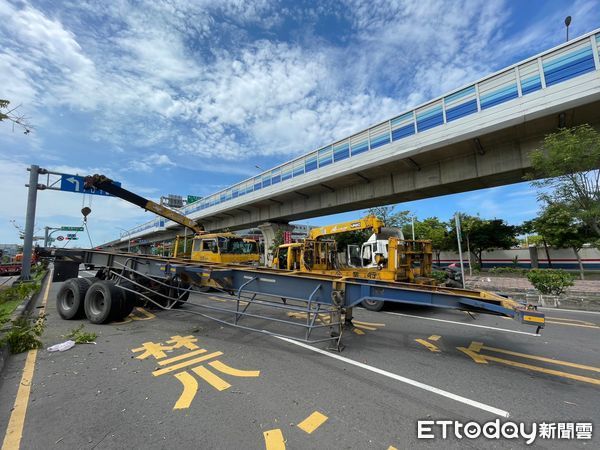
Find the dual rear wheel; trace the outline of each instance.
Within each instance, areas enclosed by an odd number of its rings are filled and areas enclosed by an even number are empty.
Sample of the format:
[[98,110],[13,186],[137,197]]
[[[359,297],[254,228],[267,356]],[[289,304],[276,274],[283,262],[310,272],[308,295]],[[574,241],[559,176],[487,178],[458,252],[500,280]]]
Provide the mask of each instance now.
[[74,278],[65,282],[59,291],[57,297],[57,310],[62,318],[68,320],[77,319],[86,316],[92,323],[101,324],[121,320],[130,314],[135,304],[135,295],[118,287],[115,283],[109,280],[100,280],[96,278]]

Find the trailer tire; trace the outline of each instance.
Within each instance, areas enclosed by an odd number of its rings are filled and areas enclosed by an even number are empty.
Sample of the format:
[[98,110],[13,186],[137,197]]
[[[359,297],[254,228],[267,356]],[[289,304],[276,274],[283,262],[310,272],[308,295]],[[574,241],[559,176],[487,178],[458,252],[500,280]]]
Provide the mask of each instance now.
[[[121,320],[127,317],[133,310],[138,301],[138,295],[132,292],[117,288],[121,292],[120,307],[118,315],[114,320]],[[136,286],[135,284],[129,281],[124,281],[120,283],[120,286],[130,289],[135,290]]]
[[71,278],[63,283],[57,295],[56,307],[59,314],[64,320],[72,320],[82,318],[84,315],[84,301],[86,293],[90,286],[90,284],[83,278]]
[[365,309],[372,311],[380,311],[383,307],[385,303],[384,301],[374,300],[368,299],[362,301],[361,304]]
[[[190,290],[190,285],[184,282],[179,279],[172,280],[173,284],[170,288],[168,288],[167,296],[174,298],[176,297],[180,299],[173,305],[174,308],[178,308],[184,305],[184,303],[188,300],[190,293],[189,288]],[[187,289],[182,294],[180,298],[180,289]]]
[[109,322],[114,319],[118,318],[120,314],[123,296],[123,291],[118,288],[113,282],[105,280],[99,280],[90,286],[85,296],[84,304],[85,314],[92,324],[104,324]]

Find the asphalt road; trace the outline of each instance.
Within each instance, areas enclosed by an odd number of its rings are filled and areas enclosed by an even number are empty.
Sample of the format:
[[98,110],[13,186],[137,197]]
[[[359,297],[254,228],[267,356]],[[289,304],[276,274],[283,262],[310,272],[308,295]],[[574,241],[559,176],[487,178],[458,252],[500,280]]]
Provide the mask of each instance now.
[[[548,324],[541,336],[533,336],[533,329],[503,318],[480,315],[474,319],[463,312],[396,306],[377,313],[359,309],[355,310],[355,328],[344,333],[345,348],[341,353],[326,351],[322,353],[274,337],[229,327],[186,312],[188,308],[170,311],[138,310],[124,323],[95,326],[85,321],[64,321],[57,315],[54,303],[59,284],[52,284],[48,290],[47,329],[42,339],[47,346],[64,341],[66,332],[84,323],[86,330],[97,333],[96,344],[81,345],[62,353],[37,352],[27,408],[13,409],[20,385],[29,386],[25,353],[11,358],[0,379],[0,435],[7,443],[20,434],[22,449],[73,448],[332,449],[402,449],[418,447],[516,448],[527,446],[522,438],[509,440],[441,438],[441,427],[434,428],[436,439],[417,439],[417,420],[447,420],[489,422],[541,423],[591,422],[600,427],[600,314],[547,310]],[[599,448],[599,430],[593,429],[593,440],[537,439],[533,445],[545,448]],[[198,295],[205,302],[221,305],[210,293]],[[25,411],[22,434],[18,427],[20,410]],[[312,348],[325,349],[327,344],[315,344]]]

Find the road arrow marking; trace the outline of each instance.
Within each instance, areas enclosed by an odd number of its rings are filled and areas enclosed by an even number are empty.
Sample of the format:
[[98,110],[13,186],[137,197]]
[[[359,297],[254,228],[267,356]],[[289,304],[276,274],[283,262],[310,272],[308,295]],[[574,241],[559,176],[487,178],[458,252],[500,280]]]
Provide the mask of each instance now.
[[472,358],[474,362],[481,364],[486,364],[490,361],[543,373],[593,384],[600,385],[600,379],[578,375],[532,365],[488,355],[481,354],[480,351],[485,349],[493,352],[506,354],[523,358],[531,359],[548,363],[566,366],[591,371],[600,372],[600,368],[538,356],[525,354],[508,350],[484,346],[483,343],[472,341],[468,348],[461,347],[457,347],[457,349]]
[[439,348],[435,345],[425,340],[421,339],[415,339],[416,342],[424,346],[429,350],[432,352],[441,352]]
[[67,178],[67,180],[75,185],[75,189],[78,193],[79,189],[79,180],[73,177],[69,177],[71,178]]

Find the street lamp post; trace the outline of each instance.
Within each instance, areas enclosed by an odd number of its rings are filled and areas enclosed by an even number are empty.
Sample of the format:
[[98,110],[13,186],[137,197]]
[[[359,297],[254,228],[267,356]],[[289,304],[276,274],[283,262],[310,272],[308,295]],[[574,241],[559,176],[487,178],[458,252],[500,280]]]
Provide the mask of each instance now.
[[572,19],[571,16],[567,16],[564,21],[566,28],[566,42],[570,41],[569,40],[569,28]]
[[128,240],[128,248],[127,252],[130,253],[131,247],[131,238],[130,240],[131,233],[130,231],[120,227],[116,227],[119,229],[125,232]]

